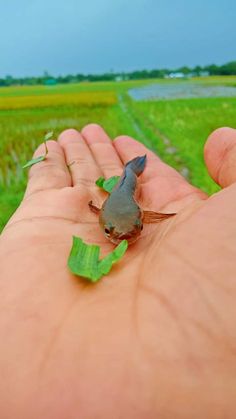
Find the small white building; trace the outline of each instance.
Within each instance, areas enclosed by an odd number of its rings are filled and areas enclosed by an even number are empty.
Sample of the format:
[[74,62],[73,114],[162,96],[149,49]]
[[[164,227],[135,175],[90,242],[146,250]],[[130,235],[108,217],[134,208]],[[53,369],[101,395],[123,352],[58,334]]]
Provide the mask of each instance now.
[[129,76],[124,74],[120,74],[122,75],[117,75],[115,78],[115,80],[116,82],[125,81],[129,80]]
[[164,77],[168,78],[175,79],[180,79],[186,77],[184,73],[180,72],[173,72],[169,73],[170,74]]

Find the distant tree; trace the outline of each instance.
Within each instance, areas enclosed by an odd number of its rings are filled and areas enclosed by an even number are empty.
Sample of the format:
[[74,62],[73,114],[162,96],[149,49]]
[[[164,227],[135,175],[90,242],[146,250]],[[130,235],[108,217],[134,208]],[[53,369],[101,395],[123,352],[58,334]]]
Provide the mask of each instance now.
[[192,70],[192,71],[196,76],[200,76],[200,75],[203,70],[204,69],[200,66],[199,65],[195,66]]
[[205,67],[204,66],[204,70],[209,72],[209,75],[219,75],[220,73],[219,67],[217,65],[213,64],[210,65]]
[[164,77],[166,73],[165,74],[165,70],[160,70],[156,69],[158,70],[151,70],[149,73],[149,77],[152,78],[162,78]]
[[8,86],[9,86],[13,84],[14,80],[14,78],[10,75],[6,75],[5,79],[7,87]]
[[80,82],[85,80],[86,76],[82,74],[78,74],[76,75],[77,81],[78,82]]
[[42,76],[38,77],[34,77],[14,78],[10,75],[0,79],[0,86],[23,85],[49,84],[64,83],[71,83],[87,81],[95,82],[100,81],[133,80],[152,78],[162,78],[171,73],[172,72],[180,72],[187,76],[188,74],[195,75],[200,75],[204,72],[207,72],[211,75],[236,75],[236,61],[232,61],[220,66],[214,64],[208,65],[204,67],[198,66],[191,68],[187,66],[183,66],[175,70],[166,69],[139,70],[127,73],[124,72],[120,73],[115,73],[112,69],[110,72],[101,74],[82,74],[61,76],[55,77],[49,74],[49,72],[45,70]]
[[221,66],[220,69],[220,74],[225,75],[236,75],[236,61],[232,61],[234,62],[230,62]]
[[188,67],[187,66],[183,66],[179,68],[175,71],[178,72],[185,74],[183,75],[188,75],[192,70]]

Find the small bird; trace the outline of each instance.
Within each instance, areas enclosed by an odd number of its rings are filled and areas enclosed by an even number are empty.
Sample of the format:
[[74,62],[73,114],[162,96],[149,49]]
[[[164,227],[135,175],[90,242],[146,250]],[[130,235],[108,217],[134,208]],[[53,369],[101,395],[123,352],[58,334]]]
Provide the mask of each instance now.
[[129,244],[135,242],[140,235],[143,228],[143,223],[153,223],[160,222],[177,214],[175,213],[166,214],[150,211],[142,210],[136,201],[134,197],[137,186],[137,179],[144,170],[147,158],[145,154],[144,156],[139,156],[129,161],[125,166],[122,174],[118,183],[103,204],[101,209],[93,205],[92,201],[89,202],[89,206],[92,211],[99,215],[99,223],[107,239],[108,239],[115,244],[119,244],[122,240],[126,239]]

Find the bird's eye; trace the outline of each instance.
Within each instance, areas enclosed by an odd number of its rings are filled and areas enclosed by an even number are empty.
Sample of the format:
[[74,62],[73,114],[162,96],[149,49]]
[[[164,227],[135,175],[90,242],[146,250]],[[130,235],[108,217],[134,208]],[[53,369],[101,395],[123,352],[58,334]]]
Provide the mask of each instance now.
[[141,230],[143,230],[143,224],[141,227]]
[[110,230],[108,228],[104,228],[106,229],[104,230],[107,235],[111,234],[110,233]]

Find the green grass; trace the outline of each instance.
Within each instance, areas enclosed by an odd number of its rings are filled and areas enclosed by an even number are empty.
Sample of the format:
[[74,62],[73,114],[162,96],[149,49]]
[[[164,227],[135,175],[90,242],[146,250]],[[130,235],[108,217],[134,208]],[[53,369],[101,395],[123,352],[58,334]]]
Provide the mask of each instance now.
[[[127,97],[126,93],[129,88],[155,82],[155,80],[147,80],[143,81],[111,83],[84,83],[49,87],[41,86],[0,88],[0,98],[9,97],[30,96],[60,93],[71,94],[81,92],[109,92],[114,91],[118,98],[122,97],[126,107],[126,112],[119,102],[115,104],[79,105],[74,106],[64,105],[42,108],[35,108],[12,110],[0,110],[0,117],[0,227],[2,228],[19,204],[25,188],[27,172],[21,168],[24,163],[31,158],[33,152],[48,131],[54,131],[56,136],[64,129],[73,127],[79,130],[86,124],[93,122],[101,124],[112,138],[122,134],[130,135],[149,145],[160,154],[165,161],[180,170],[185,166],[189,169],[191,182],[209,193],[216,191],[217,187],[207,174],[203,160],[203,146],[208,135],[216,128],[222,126],[231,126],[236,127],[236,98],[198,99],[146,102],[134,102]],[[207,78],[204,83],[231,84],[236,84],[236,78],[218,78]],[[163,136],[168,137],[172,146],[178,150],[178,154],[168,154],[167,147],[162,140]],[[161,80],[165,83],[172,83],[172,81]]]
[[[203,158],[203,149],[207,138],[212,131],[222,126],[227,126],[236,127],[236,98],[205,98],[203,99],[186,99],[166,101],[133,103],[131,104],[134,114],[138,117],[143,128],[148,127],[149,131],[149,135],[159,154],[164,158],[166,162],[177,168],[186,167],[190,170],[190,179],[192,183],[209,193],[215,192],[218,188],[208,175]],[[175,155],[166,153],[167,146],[164,146],[157,129],[170,139],[171,145],[177,149],[177,160]]]

